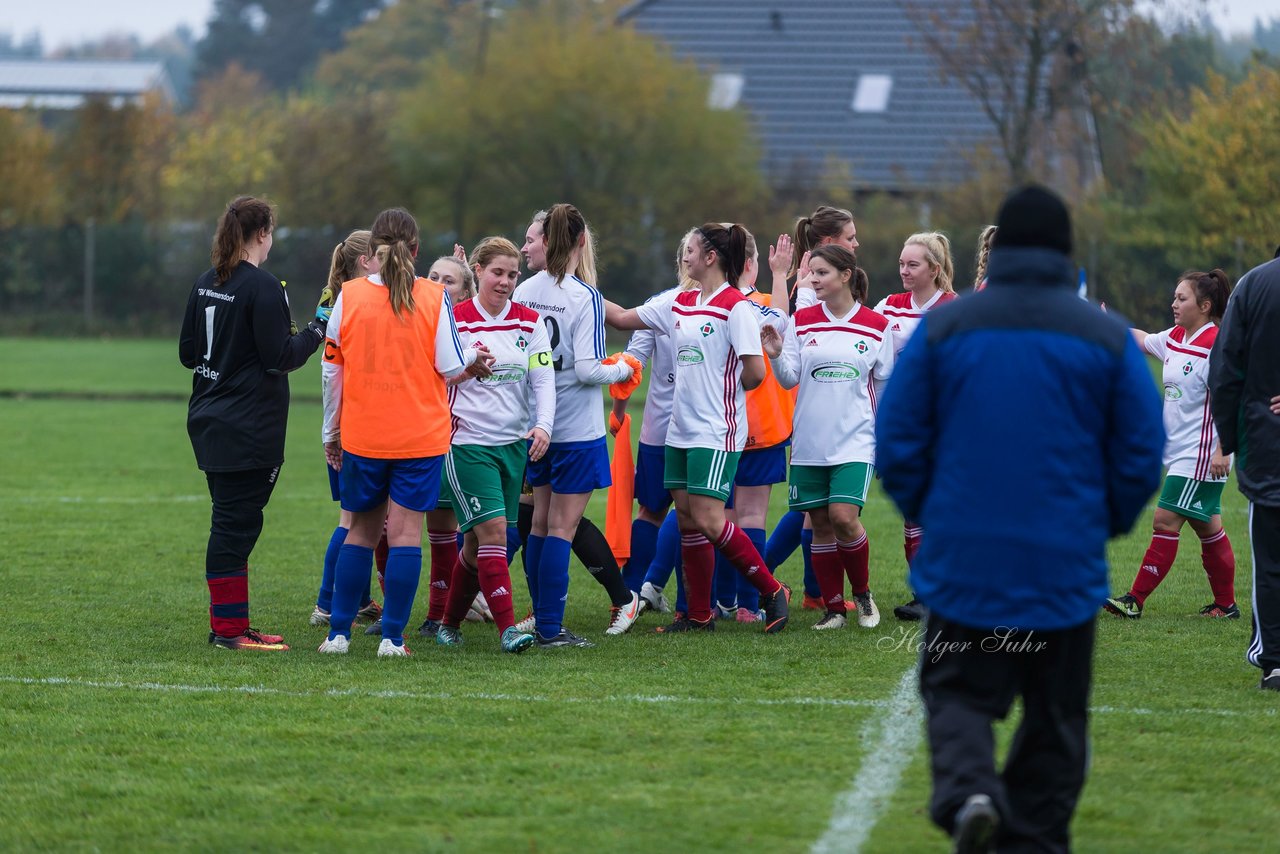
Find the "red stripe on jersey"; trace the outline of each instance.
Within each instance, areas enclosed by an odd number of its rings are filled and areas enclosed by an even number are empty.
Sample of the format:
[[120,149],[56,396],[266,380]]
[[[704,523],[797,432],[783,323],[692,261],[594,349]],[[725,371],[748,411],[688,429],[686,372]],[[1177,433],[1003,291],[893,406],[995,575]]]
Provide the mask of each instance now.
[[887,307],[883,310],[883,314],[887,316],[913,318],[921,318],[927,313],[923,310],[894,310]]
[[725,412],[727,431],[725,443],[725,451],[731,451],[736,450],[736,427],[737,423],[736,402],[736,389],[737,383],[736,370],[739,359],[731,348],[726,360],[725,377],[725,390],[724,394]]
[[1202,416],[1202,423],[1196,469],[1195,480],[1208,480],[1210,474],[1209,467],[1212,449],[1213,427],[1210,404],[1210,396],[1206,388],[1205,401]]
[[797,327],[796,331],[798,336],[812,332],[844,332],[856,334],[873,339],[878,342],[884,340],[881,333],[867,328],[848,325],[814,325]]
[[490,323],[484,322],[463,322],[457,324],[460,331],[473,332],[496,332],[518,330],[531,333],[534,327],[531,323],[523,322],[494,322]]
[[458,394],[457,386],[449,386],[447,392],[447,397],[450,410],[451,432],[451,444],[453,437],[456,433],[460,423],[460,419],[452,413],[452,409]]
[[874,375],[870,378],[868,378],[867,386],[869,399],[873,417],[875,417],[877,410],[877,401],[875,391]]
[[1177,346],[1170,342],[1167,346],[1169,350],[1200,358],[1208,358],[1210,352],[1197,349],[1190,349]]
[[693,317],[704,316],[713,317],[722,320],[727,320],[730,312],[713,306],[703,306],[695,308],[691,307],[686,307],[677,303],[672,305],[673,311],[677,314]]

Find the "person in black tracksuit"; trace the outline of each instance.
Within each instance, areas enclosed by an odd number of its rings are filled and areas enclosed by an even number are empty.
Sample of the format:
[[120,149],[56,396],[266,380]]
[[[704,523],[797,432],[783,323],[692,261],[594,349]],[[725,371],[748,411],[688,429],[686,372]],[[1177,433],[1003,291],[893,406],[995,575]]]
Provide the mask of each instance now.
[[1280,691],[1280,412],[1276,395],[1280,394],[1280,256],[1251,270],[1240,279],[1228,303],[1211,356],[1209,376],[1212,415],[1218,427],[1223,454],[1236,453],[1237,486],[1250,503],[1249,524],[1253,555],[1253,632],[1246,656],[1248,661],[1262,670],[1261,688]]
[[275,214],[266,202],[245,195],[232,201],[219,221],[211,255],[213,267],[198,278],[190,294],[180,336],[179,359],[194,372],[187,427],[199,468],[205,473],[213,507],[205,567],[210,596],[210,643],[225,649],[287,650],[280,637],[249,628],[247,561],[262,529],[264,509],[274,488],[283,458],[289,399],[287,373],[301,367],[325,340],[324,320],[319,318],[300,331],[295,331],[282,282],[260,268],[271,248]]

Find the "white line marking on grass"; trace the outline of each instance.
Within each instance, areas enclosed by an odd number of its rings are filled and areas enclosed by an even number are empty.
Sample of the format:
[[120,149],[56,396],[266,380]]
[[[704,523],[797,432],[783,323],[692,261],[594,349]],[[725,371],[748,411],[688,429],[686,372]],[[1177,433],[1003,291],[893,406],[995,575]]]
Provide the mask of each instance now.
[[[0,496],[0,503],[7,503],[27,505],[38,504],[63,504],[142,505],[188,503],[210,503],[210,497],[206,494],[154,496],[123,496],[119,495],[101,496],[71,496],[25,495]],[[284,501],[301,500],[318,501],[323,500],[323,496],[318,494],[300,494],[280,494],[271,496],[274,501]]]
[[850,787],[837,797],[830,822],[823,836],[810,849],[816,854],[859,851],[892,798],[904,769],[912,759],[922,738],[923,711],[917,689],[917,671],[914,667],[905,672],[893,696],[884,706],[885,711],[871,717],[863,726],[860,739],[863,760]]

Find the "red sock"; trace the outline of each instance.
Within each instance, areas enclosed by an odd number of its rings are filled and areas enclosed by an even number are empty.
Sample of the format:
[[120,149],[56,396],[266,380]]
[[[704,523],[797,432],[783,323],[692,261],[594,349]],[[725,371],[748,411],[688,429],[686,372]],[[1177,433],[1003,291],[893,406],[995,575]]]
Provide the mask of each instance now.
[[811,554],[813,571],[818,583],[826,610],[844,614],[845,610],[843,591],[844,575],[836,543],[820,543],[814,542],[811,547]]
[[450,582],[458,556],[456,533],[452,531],[428,530],[428,536],[430,551],[430,583],[427,619],[439,621],[443,618],[449,594]]
[[715,550],[705,536],[698,531],[681,531],[681,552],[685,582],[687,604],[689,609],[688,618],[700,622],[705,622],[711,619],[711,604],[715,557]]
[[389,553],[389,546],[385,526],[379,541],[374,550],[374,558],[375,562],[377,579],[385,601],[385,571]]
[[911,565],[920,547],[922,539],[923,529],[911,522],[904,522],[904,554],[909,568]]
[[781,586],[767,567],[763,558],[747,536],[734,523],[726,521],[725,525],[717,539],[716,547],[734,566],[736,570],[763,595],[772,595],[780,590]]
[[864,529],[863,534],[855,541],[838,543],[839,554],[843,568],[851,584],[851,589],[854,594],[862,594],[867,592],[869,585],[869,545],[867,535]]
[[515,624],[506,546],[502,545],[481,545],[478,550],[478,582],[493,615],[499,634]]
[[1175,532],[1168,532],[1156,530],[1153,534],[1152,541],[1143,559],[1142,565],[1135,579],[1130,592],[1142,604],[1168,574],[1175,560],[1179,543],[1179,534]]
[[1224,528],[1216,534],[1201,539],[1203,565],[1209,580],[1215,604],[1225,608],[1235,603],[1234,588],[1235,560],[1231,544]]
[[247,565],[227,573],[220,573],[215,575],[205,574],[210,595],[210,627],[219,637],[239,637],[249,628],[249,603],[247,577]]
[[444,625],[456,628],[460,626],[480,588],[478,570],[468,564],[462,555],[458,555],[452,573],[451,582],[445,590],[445,605],[442,609],[440,618]]

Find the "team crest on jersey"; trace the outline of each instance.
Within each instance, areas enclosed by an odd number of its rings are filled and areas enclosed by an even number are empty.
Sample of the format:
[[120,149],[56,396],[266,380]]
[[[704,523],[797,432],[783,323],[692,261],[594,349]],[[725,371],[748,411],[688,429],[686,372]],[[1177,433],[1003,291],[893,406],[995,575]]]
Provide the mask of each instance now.
[[699,329],[703,337],[707,337],[715,332],[715,330],[713,325],[708,321],[703,324]]
[[863,354],[869,349],[868,346],[864,340],[859,340],[855,347],[858,353]]
[[1182,372],[1185,376],[1190,374],[1193,370],[1193,365],[1191,361],[1187,361],[1182,368]]
[[527,348],[528,342],[526,338],[521,334],[517,339],[515,343],[518,348],[523,351]]

